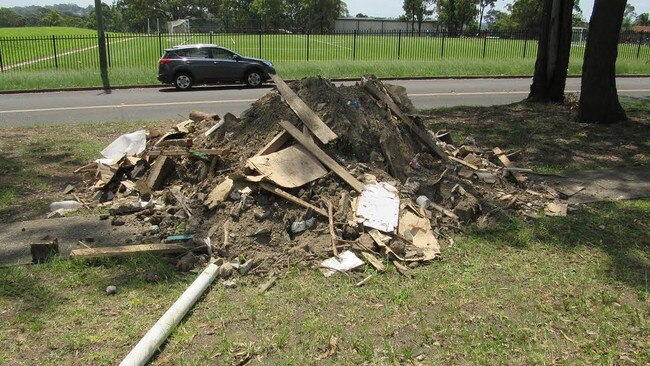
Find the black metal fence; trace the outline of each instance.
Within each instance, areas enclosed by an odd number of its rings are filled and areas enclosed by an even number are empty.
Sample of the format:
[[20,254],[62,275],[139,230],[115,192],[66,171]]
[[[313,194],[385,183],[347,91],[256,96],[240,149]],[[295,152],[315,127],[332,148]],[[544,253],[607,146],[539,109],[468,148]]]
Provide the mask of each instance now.
[[[339,32],[319,34],[276,31],[243,30],[238,32],[222,33],[167,34],[106,34],[109,67],[153,67],[165,49],[179,44],[212,43],[220,45],[247,56],[263,58],[278,62],[331,61],[385,61],[394,60],[433,61],[445,59],[460,60],[472,60],[489,59],[505,61],[519,59],[535,58],[537,51],[537,36],[528,32],[493,33],[488,31],[452,35],[446,32],[366,31]],[[72,69],[99,68],[97,37],[93,35],[67,36],[15,37],[0,38],[0,71]],[[620,36],[619,59],[640,60],[650,60],[650,34],[625,32]],[[587,34],[582,31],[574,34],[571,51],[571,58],[583,58]]]

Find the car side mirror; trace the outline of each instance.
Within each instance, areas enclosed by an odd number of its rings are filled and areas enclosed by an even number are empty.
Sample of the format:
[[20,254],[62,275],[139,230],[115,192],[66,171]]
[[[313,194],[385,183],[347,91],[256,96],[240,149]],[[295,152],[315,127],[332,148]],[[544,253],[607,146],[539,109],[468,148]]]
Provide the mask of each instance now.
[[236,54],[234,54],[232,55],[232,59],[233,59],[237,61],[238,61],[242,58],[238,55]]

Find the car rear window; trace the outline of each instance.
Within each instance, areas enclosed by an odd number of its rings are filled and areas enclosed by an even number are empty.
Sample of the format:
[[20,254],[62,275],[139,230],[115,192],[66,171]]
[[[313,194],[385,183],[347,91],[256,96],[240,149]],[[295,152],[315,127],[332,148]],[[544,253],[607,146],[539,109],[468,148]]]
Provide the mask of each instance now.
[[204,48],[187,48],[185,49],[180,49],[169,51],[165,54],[165,58],[209,58],[209,53],[208,49]]

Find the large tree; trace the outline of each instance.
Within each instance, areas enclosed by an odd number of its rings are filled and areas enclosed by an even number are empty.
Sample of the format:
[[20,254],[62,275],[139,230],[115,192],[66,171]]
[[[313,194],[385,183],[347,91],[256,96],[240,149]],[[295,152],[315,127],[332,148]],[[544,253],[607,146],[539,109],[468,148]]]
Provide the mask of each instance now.
[[406,18],[411,22],[411,27],[412,31],[415,31],[415,24],[417,21],[418,27],[418,32],[420,32],[422,23],[426,15],[431,15],[434,11],[427,9],[427,5],[429,4],[429,0],[404,0],[403,7],[405,14]]
[[462,31],[465,27],[474,22],[478,13],[477,0],[437,0],[437,10],[439,17],[439,21],[446,26],[448,32],[452,35]]
[[543,6],[541,30],[538,45],[538,50],[533,81],[530,93],[527,100],[535,102],[563,102],[572,35],[572,10],[574,6],[574,0],[545,0]]
[[494,7],[496,0],[479,0],[478,3],[479,10],[479,14],[478,31],[480,32],[481,30],[484,16],[485,10],[488,6],[490,9],[494,8]]
[[589,35],[587,39],[582,74],[581,89],[578,118],[580,122],[589,123],[612,123],[627,120],[626,115],[619,102],[616,86],[615,69],[618,47],[619,36],[626,7],[626,0],[595,0],[593,11],[589,25]]

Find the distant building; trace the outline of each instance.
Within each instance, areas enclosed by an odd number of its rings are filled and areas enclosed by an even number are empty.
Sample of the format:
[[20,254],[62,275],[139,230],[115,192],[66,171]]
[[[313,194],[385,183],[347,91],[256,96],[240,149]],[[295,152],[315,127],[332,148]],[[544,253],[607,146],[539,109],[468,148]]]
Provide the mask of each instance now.
[[[335,20],[335,31],[340,32],[352,32],[356,30],[358,32],[394,32],[399,30],[409,32],[413,30],[418,31],[418,24],[417,22],[412,25],[412,22],[389,19],[373,18],[340,18]],[[432,33],[440,30],[437,21],[426,20],[422,22],[420,30],[423,33]]]
[[650,33],[650,26],[649,26],[636,25],[631,27],[631,31],[636,32],[646,32]]

